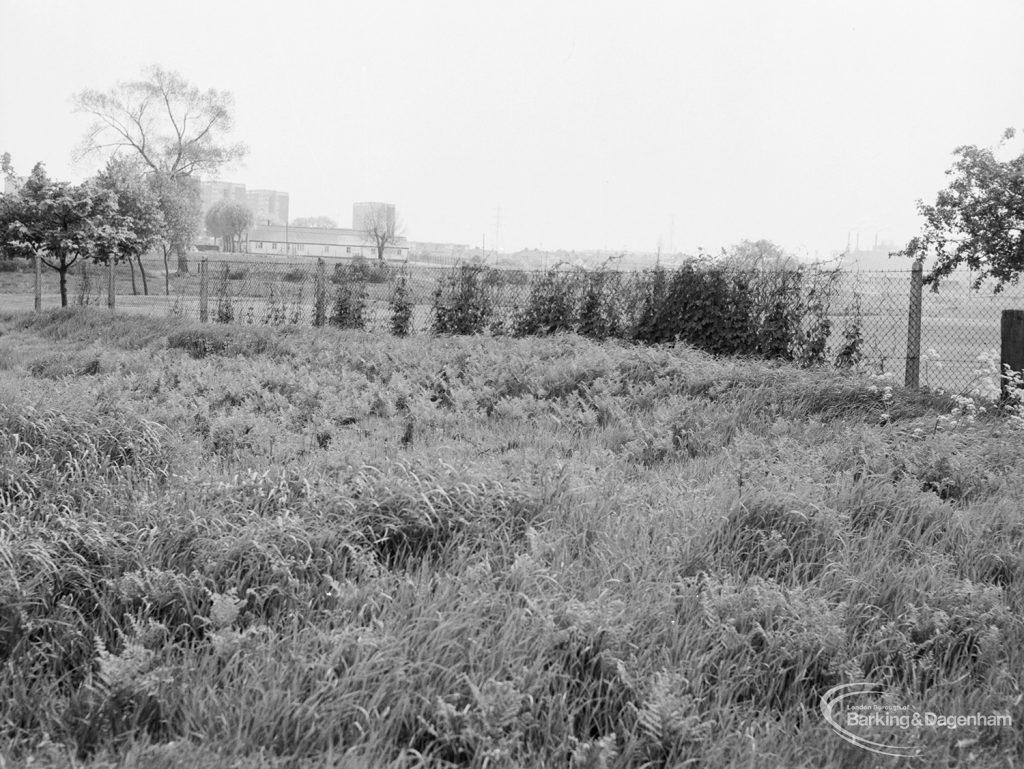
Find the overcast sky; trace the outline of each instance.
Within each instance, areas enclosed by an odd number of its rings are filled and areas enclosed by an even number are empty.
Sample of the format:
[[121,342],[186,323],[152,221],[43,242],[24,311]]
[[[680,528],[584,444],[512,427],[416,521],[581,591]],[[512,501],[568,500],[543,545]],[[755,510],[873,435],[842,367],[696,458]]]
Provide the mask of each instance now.
[[70,94],[85,87],[106,88],[154,63],[178,71],[199,86],[231,90],[236,100],[236,138],[250,145],[249,158],[220,178],[290,192],[291,216],[326,215],[349,227],[353,201],[382,200],[396,203],[410,239],[517,248],[628,249],[714,250],[746,238],[769,238],[798,253],[827,255],[846,246],[848,232],[865,247],[880,239],[901,242],[916,231],[915,199],[935,197],[958,144],[994,145],[1008,126],[1024,127],[1024,2],[1017,0],[803,2],[760,0],[738,2],[457,1],[411,2],[191,2],[0,0],[0,151],[10,151],[20,174],[44,160],[52,176],[78,181],[95,169],[71,159],[88,119],[71,111]]

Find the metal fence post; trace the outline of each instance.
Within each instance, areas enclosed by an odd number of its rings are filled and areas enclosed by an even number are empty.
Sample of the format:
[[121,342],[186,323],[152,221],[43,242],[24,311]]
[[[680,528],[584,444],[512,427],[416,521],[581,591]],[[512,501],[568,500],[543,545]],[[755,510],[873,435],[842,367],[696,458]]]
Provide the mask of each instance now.
[[1003,376],[1009,366],[1010,372],[1020,372],[1024,367],[1024,310],[1004,310],[1001,314],[1001,353],[1000,357],[1001,397],[1004,402],[1008,399],[1009,393],[1008,388],[1009,382]]
[[203,257],[199,265],[200,281],[200,306],[199,310],[200,316],[200,322],[206,323],[208,319],[208,262],[206,257]]
[[315,296],[313,325],[317,327],[321,327],[325,325],[326,317],[326,266],[323,258],[318,258],[317,265],[314,290]]
[[912,267],[909,302],[907,342],[905,374],[905,388],[919,388],[921,333],[923,277],[923,269],[921,260],[917,260]]
[[41,300],[42,290],[41,256],[36,252],[34,262],[35,269],[34,290],[34,310],[41,313],[42,305]]
[[113,310],[115,309],[115,260],[111,257],[108,261],[107,288],[107,299],[108,309]]

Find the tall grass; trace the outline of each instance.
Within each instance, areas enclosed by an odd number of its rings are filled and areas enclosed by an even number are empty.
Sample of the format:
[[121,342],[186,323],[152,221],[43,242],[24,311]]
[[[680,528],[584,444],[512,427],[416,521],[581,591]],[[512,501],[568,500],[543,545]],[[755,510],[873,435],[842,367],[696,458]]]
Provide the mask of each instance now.
[[[400,339],[329,328],[269,330],[124,318],[87,309],[0,319],[0,731],[0,754],[11,764],[111,766],[850,766],[873,758],[829,731],[817,711],[819,696],[837,683],[865,680],[883,684],[903,704],[939,713],[1020,712],[1024,659],[1024,526],[1019,505],[1024,451],[1017,432],[995,414],[951,426],[949,398],[892,390],[854,374],[715,358],[684,346],[634,348],[577,337]],[[927,765],[1006,766],[1024,747],[1018,729],[984,729],[973,733],[915,732]]]

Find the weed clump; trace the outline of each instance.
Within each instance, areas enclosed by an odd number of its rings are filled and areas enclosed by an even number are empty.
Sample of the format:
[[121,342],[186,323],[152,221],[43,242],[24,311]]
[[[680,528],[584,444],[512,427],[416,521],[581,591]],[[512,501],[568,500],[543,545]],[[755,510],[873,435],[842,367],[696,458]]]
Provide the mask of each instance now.
[[817,708],[822,693],[841,681],[846,645],[846,617],[848,609],[844,604],[833,605],[809,587],[785,588],[773,580],[754,576],[747,580],[707,578],[703,583],[691,583],[697,590],[697,601],[705,620],[721,640],[702,660],[692,683],[698,695],[706,692],[710,697],[709,706],[723,709],[745,704],[757,711],[791,712],[803,708]]
[[46,355],[31,362],[28,367],[28,371],[34,378],[61,379],[68,377],[89,376],[98,375],[102,369],[102,364],[100,358],[94,355],[76,354],[71,355],[60,353],[53,355]]
[[281,352],[280,342],[266,330],[254,328],[228,328],[200,327],[170,333],[167,337],[167,346],[171,349],[183,349],[194,358],[200,359],[210,356],[231,356],[240,355],[246,357],[277,354]]
[[711,533],[704,548],[709,557],[726,571],[742,578],[758,577],[785,583],[806,583],[814,580],[835,561],[845,532],[839,517],[831,511],[806,507],[795,500],[791,502],[761,493],[738,501],[722,523]]
[[394,472],[384,476],[369,468],[359,473],[350,481],[351,497],[350,527],[357,541],[372,549],[389,568],[408,568],[425,560],[441,564],[451,558],[459,547],[484,547],[489,540],[508,542],[520,539],[539,512],[539,506],[535,500],[495,482],[448,484],[444,477],[422,472],[413,472],[397,467]]

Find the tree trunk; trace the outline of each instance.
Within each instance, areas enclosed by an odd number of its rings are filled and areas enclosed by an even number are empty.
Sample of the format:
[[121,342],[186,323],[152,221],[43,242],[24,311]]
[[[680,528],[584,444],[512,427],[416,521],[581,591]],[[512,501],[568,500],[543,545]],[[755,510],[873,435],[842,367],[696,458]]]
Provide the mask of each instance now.
[[178,272],[181,274],[189,274],[189,267],[187,257],[184,248],[180,246],[176,247],[178,267]]
[[61,303],[61,307],[63,308],[68,306],[67,292],[67,283],[66,274],[69,266],[62,259],[58,268]]
[[134,265],[130,258],[128,261],[130,269],[132,287],[133,295],[137,295],[137,289],[136,285]]
[[169,249],[166,245],[162,247],[163,256],[163,260],[165,268],[165,295],[169,296]]
[[144,295],[148,296],[148,288],[147,279],[141,259],[141,255],[137,255],[136,257],[140,272],[143,286]]

